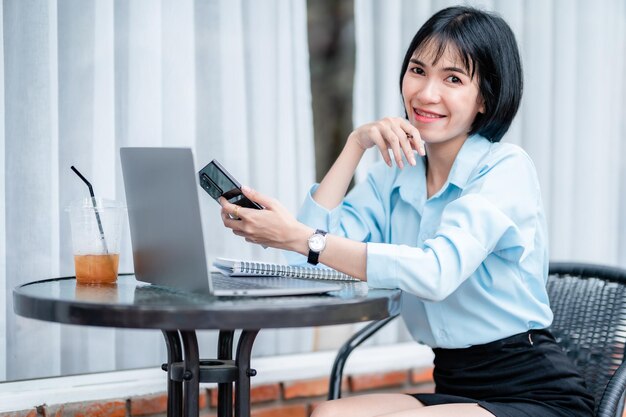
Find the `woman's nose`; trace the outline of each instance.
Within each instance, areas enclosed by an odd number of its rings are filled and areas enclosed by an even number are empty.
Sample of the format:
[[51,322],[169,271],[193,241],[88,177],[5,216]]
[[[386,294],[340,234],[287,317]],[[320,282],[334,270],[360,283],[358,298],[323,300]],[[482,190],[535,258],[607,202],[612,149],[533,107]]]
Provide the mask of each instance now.
[[436,82],[432,80],[428,80],[422,85],[417,94],[420,101],[425,102],[438,102],[440,99],[440,94],[439,87]]

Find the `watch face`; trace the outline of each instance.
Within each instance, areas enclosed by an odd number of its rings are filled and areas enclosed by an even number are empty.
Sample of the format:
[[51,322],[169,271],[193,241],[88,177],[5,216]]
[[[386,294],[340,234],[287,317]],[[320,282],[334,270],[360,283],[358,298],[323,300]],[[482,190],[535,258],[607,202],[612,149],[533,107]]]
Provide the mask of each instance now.
[[319,234],[315,234],[309,238],[309,249],[315,252],[319,252],[324,249],[325,243],[325,238],[323,235]]

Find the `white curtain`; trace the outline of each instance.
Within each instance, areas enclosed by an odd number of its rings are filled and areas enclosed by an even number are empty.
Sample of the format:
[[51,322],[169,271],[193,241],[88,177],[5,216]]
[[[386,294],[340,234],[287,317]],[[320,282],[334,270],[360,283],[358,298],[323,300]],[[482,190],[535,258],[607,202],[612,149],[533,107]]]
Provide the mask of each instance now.
[[[387,116],[404,116],[399,90],[399,72],[403,56],[415,32],[432,14],[443,8],[462,3],[497,12],[510,24],[518,40],[525,74],[525,90],[521,108],[514,123],[504,140],[521,145],[533,159],[539,175],[549,227],[551,259],[597,263],[626,266],[626,165],[622,162],[626,156],[626,9],[625,0],[498,0],[484,1],[386,0],[355,0],[356,60],[353,117],[355,126]],[[407,338],[403,327],[398,323],[378,336],[378,341]],[[358,177],[362,179],[368,166],[379,156],[371,150],[359,168]]]
[[[69,227],[63,207],[87,192],[68,167],[75,164],[91,181],[98,195],[123,200],[124,195],[118,156],[119,146],[192,146],[198,166],[216,157],[244,182],[278,198],[295,212],[314,177],[305,0],[290,1],[272,0],[3,0],[0,10],[0,115],[0,300],[6,300],[0,315],[0,381],[156,365],[166,359],[160,332],[62,326],[20,318],[13,313],[11,290],[27,281],[73,274]],[[500,13],[514,29],[521,49],[526,82],[522,108],[505,140],[522,145],[534,159],[540,177],[550,229],[552,259],[626,265],[626,165],[619,163],[626,155],[622,142],[626,135],[626,6],[623,0],[496,0],[466,2]],[[403,115],[397,78],[403,54],[416,29],[435,11],[458,2],[426,0],[354,0],[357,53],[354,99],[355,126],[388,115]],[[351,331],[346,327],[321,329],[314,339],[312,329],[261,331],[253,354],[266,355],[333,347]],[[222,230],[216,203],[201,197],[208,257],[231,255],[279,261],[277,251],[257,249]],[[406,340],[407,334],[399,322],[383,330],[376,343]],[[213,356],[215,333],[209,331],[199,336],[203,356]],[[133,270],[128,235],[124,237],[120,271]],[[372,151],[359,169],[360,177],[376,154]]]
[[[121,330],[58,325],[18,317],[13,313],[12,288],[37,279],[73,275],[70,235],[65,205],[86,195],[87,189],[69,169],[74,164],[92,183],[98,196],[125,200],[118,154],[120,146],[181,146],[194,148],[197,168],[216,157],[243,182],[278,198],[294,213],[314,177],[314,161],[305,0],[290,1],[272,0],[4,0],[0,9],[0,90],[2,111],[0,125],[0,291],[5,307],[0,313],[0,381],[156,365],[165,360],[164,341],[159,331]],[[236,255],[278,262],[280,253],[249,245],[222,228],[218,206],[207,196],[201,199],[208,258]],[[253,354],[264,355],[311,350],[312,329],[261,331]],[[119,266],[121,272],[133,271],[127,227]],[[199,335],[203,357],[214,355],[216,335],[212,331]]]

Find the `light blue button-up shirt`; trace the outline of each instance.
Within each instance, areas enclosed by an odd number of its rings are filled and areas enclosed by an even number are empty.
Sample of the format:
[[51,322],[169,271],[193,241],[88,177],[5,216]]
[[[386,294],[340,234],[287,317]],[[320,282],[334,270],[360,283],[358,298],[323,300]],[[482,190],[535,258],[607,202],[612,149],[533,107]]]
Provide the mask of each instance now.
[[[391,168],[381,162],[371,167],[366,180],[356,185],[337,208],[330,211],[314,202],[312,196],[318,185],[313,185],[297,218],[309,226],[367,243],[367,263],[366,270],[368,286],[378,288],[398,288],[403,290],[402,315],[413,338],[432,347],[459,348],[486,343],[531,329],[545,328],[552,323],[552,315],[545,286],[548,266],[547,235],[538,179],[533,163],[522,149],[512,144],[492,143],[480,136],[475,135],[468,138],[459,152],[446,182],[439,192],[427,199],[425,159],[420,157],[416,166],[405,165],[405,169]],[[290,262],[303,262],[301,257],[291,255]]]

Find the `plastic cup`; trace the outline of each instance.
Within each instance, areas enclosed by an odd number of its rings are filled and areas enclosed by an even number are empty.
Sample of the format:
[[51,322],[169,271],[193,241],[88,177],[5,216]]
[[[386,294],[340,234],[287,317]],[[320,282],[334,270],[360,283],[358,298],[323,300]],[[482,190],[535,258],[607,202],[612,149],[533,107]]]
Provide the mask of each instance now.
[[116,282],[118,273],[121,233],[126,213],[126,207],[120,202],[114,200],[85,198],[70,205],[66,210],[69,211],[76,280],[80,284],[108,284]]

